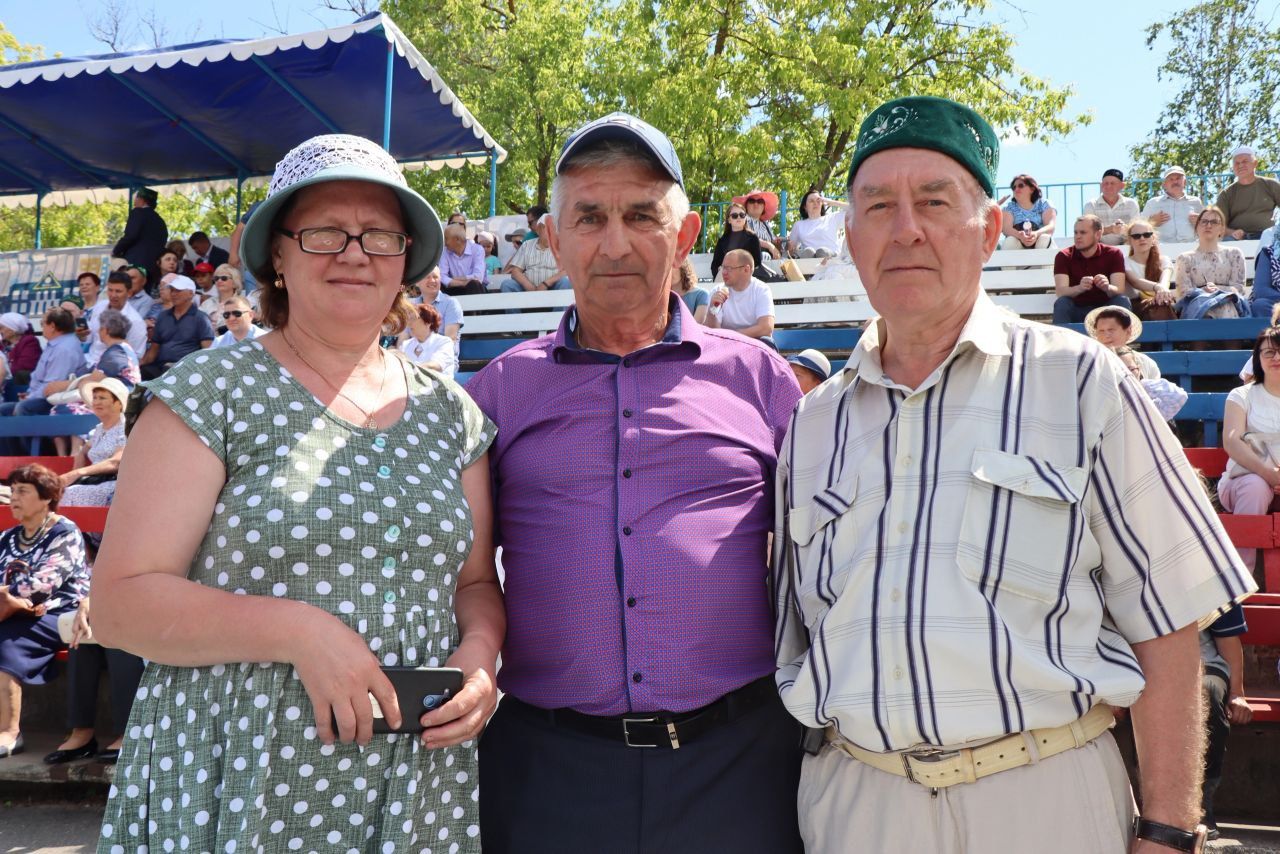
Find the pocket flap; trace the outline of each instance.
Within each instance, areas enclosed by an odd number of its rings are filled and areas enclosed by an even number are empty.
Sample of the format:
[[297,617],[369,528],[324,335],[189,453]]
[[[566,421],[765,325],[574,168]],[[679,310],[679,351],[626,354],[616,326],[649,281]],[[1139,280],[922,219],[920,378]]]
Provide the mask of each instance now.
[[812,540],[816,533],[832,521],[848,512],[852,506],[857,493],[857,474],[850,474],[834,485],[826,488],[802,501],[801,506],[788,508],[789,532],[792,540],[798,545],[807,546]]
[[1088,478],[1086,470],[1080,467],[1063,466],[1029,456],[1014,454],[992,449],[979,448],[974,451],[971,470],[974,477],[984,482],[1028,496],[1077,504],[1082,498]]

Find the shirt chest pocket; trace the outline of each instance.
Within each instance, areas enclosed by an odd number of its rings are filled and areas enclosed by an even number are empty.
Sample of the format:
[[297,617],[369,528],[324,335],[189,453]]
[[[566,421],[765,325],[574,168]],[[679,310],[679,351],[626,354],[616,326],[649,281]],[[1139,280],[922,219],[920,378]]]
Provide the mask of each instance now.
[[1086,523],[1081,504],[1089,476],[1084,468],[1059,465],[1037,458],[989,449],[975,450],[957,547],[957,560],[962,573],[989,595],[994,588],[1051,604],[1058,601],[1065,573],[1075,561]]
[[800,595],[806,599],[815,597],[829,601],[839,594],[847,580],[847,573],[855,558],[853,506],[858,490],[857,472],[851,472],[836,483],[812,494],[794,497],[797,506],[788,507],[788,531],[798,565],[803,568],[798,586]]

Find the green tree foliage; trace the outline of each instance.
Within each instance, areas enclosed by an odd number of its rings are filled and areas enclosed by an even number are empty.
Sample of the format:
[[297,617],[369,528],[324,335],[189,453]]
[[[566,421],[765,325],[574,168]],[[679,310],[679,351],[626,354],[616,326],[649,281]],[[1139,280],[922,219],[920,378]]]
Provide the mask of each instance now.
[[1158,174],[1163,165],[1177,163],[1193,175],[1225,173],[1229,167],[1230,151],[1242,143],[1257,147],[1262,169],[1274,168],[1280,153],[1280,136],[1275,129],[1280,118],[1280,50],[1280,28],[1271,27],[1261,18],[1257,0],[1207,0],[1147,28],[1147,46],[1166,57],[1158,72],[1160,79],[1178,80],[1182,87],[1162,111],[1158,123],[1145,140],[1129,149],[1137,174]]
[[[383,7],[410,36],[482,122],[512,153],[499,178],[500,209],[513,211],[546,199],[558,149],[569,129],[616,107],[632,111],[669,133],[680,154],[693,201],[720,200],[756,185],[800,192],[811,186],[839,190],[859,122],[879,102],[903,94],[945,94],[972,104],[999,125],[1037,141],[1053,137],[1091,118],[1067,113],[1070,88],[1058,88],[1017,68],[1011,58],[1012,39],[1001,27],[983,20],[986,0],[500,0],[451,0],[427,5],[413,0],[385,0]],[[475,211],[487,189],[487,176],[460,173],[447,177]]]

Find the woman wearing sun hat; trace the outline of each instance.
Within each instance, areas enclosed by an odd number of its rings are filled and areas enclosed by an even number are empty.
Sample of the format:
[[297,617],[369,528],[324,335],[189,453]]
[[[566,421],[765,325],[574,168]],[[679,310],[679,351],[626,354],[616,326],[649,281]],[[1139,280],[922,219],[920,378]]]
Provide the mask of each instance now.
[[67,506],[105,506],[110,504],[116,488],[115,479],[124,450],[126,437],[123,414],[128,402],[129,388],[119,378],[107,377],[100,380],[83,383],[78,390],[88,411],[97,417],[101,423],[90,432],[86,442],[76,453],[71,471],[60,476],[64,489],[62,503]]
[[[1142,335],[1142,322],[1138,316],[1128,309],[1116,306],[1104,306],[1093,310],[1087,315],[1084,322],[1087,334],[1114,351],[1132,344]],[[1145,378],[1152,379],[1161,379],[1161,373],[1155,361],[1140,351],[1133,349],[1133,354],[1139,365]]]
[[[493,673],[506,624],[492,554],[487,450],[495,429],[459,386],[378,347],[380,334],[400,332],[410,309],[402,289],[435,266],[443,241],[439,220],[427,201],[408,187],[397,163],[375,144],[355,136],[325,135],[303,142],[278,164],[267,197],[243,229],[240,255],[262,285],[261,310],[273,333],[224,349],[193,353],[147,387],[156,397],[137,420],[112,510],[112,530],[143,530],[164,507],[164,537],[107,537],[94,571],[94,631],[106,645],[122,647],[149,660],[120,759],[99,850],[241,850],[479,851],[474,741],[496,702]],[[467,677],[463,689],[404,735],[372,735],[371,693],[393,729],[401,723],[396,696],[380,666],[458,666]]]

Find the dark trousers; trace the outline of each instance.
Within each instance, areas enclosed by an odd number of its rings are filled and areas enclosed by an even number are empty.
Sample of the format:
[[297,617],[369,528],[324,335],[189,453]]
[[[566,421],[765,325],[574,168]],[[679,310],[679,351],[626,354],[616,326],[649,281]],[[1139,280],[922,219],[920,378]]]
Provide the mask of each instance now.
[[104,648],[96,644],[82,644],[69,652],[68,669],[68,728],[95,728],[99,677],[103,667],[108,670],[110,702],[112,713],[113,735],[125,732],[132,705],[144,667],[142,659],[121,650]]
[[1214,796],[1221,780],[1227,746],[1231,727],[1226,708],[1228,685],[1220,676],[1207,672],[1202,679],[1206,703],[1206,724],[1207,738],[1202,795],[1202,807],[1204,811],[1204,823],[1211,827],[1216,825],[1214,810]]
[[1128,297],[1121,295],[1115,295],[1102,303],[1083,306],[1077,304],[1072,297],[1060,297],[1055,300],[1053,308],[1053,324],[1058,325],[1083,322],[1087,314],[1097,308],[1105,306],[1116,306],[1128,309],[1132,307]]
[[562,854],[566,852],[608,852],[612,854],[705,854],[724,851],[734,854],[803,854],[796,813],[801,729],[777,699],[674,749],[628,748],[625,744],[564,729],[523,714],[504,698],[481,740],[479,751],[481,837],[485,854]]
[[484,283],[475,279],[471,279],[463,286],[442,286],[443,293],[453,296],[481,294],[487,293]]

